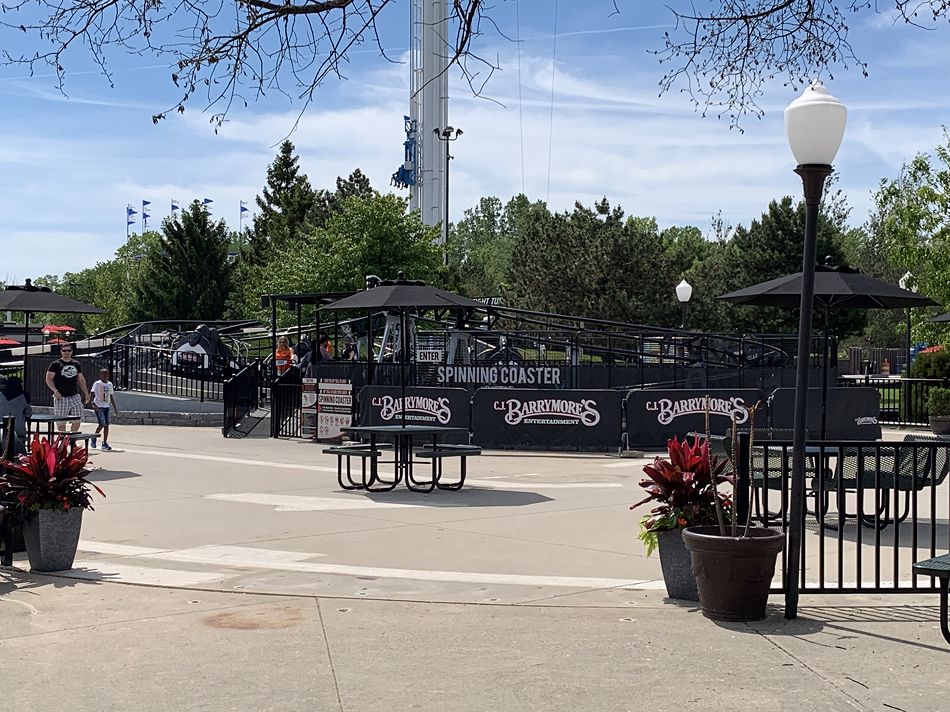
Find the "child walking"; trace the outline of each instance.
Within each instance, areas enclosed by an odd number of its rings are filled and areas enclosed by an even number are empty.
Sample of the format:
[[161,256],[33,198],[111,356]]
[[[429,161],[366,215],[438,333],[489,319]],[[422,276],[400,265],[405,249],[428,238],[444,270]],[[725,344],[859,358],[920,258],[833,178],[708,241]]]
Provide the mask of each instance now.
[[98,420],[97,434],[102,433],[103,438],[100,450],[111,451],[112,449],[108,442],[110,426],[110,414],[117,411],[114,399],[114,386],[110,381],[111,373],[106,367],[99,370],[99,379],[91,387],[91,399]]

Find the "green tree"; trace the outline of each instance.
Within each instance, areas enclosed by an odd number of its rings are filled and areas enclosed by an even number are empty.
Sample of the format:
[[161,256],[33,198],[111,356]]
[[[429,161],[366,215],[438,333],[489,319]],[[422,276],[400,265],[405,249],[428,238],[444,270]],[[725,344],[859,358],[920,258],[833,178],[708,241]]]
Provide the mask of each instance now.
[[654,218],[626,217],[621,207],[612,207],[605,198],[590,209],[577,203],[573,211],[551,215],[543,204],[537,204],[521,215],[522,227],[516,234],[512,251],[509,294],[511,303],[535,310],[661,326],[679,326],[678,306],[672,290],[694,259],[693,252],[701,236],[691,229],[673,229],[661,234]]
[[[944,143],[935,149],[934,155],[919,154],[908,164],[904,164],[899,178],[882,181],[875,195],[875,208],[870,225],[876,239],[880,240],[892,266],[891,277],[909,271],[912,276],[912,283],[920,292],[943,304],[950,304],[950,134],[944,129]],[[935,340],[947,340],[947,326],[920,321],[914,325],[914,337]]]
[[497,197],[486,197],[481,199],[476,207],[466,210],[463,219],[453,226],[448,245],[450,271],[453,288],[465,294],[476,296],[498,296],[507,291],[515,226],[509,216],[509,211],[513,211],[527,201],[526,196],[520,195],[512,199],[506,207]]
[[[401,271],[411,278],[419,278],[431,283],[439,283],[442,275],[441,249],[437,242],[439,228],[424,225],[416,212],[408,212],[407,201],[395,195],[374,193],[370,196],[351,196],[340,201],[324,228],[317,228],[300,239],[296,245],[287,245],[274,255],[247,288],[249,294],[343,291],[364,288],[366,275],[374,274],[383,278],[394,277]],[[258,305],[248,303],[249,313],[263,319],[269,317]]]
[[255,197],[259,212],[255,217],[251,241],[253,259],[263,262],[269,249],[293,242],[306,230],[308,215],[314,206],[316,196],[306,175],[300,172],[298,158],[294,152],[294,144],[286,139],[281,145],[278,155],[268,168],[266,183],[261,195]]
[[317,193],[308,217],[310,224],[316,227],[325,227],[332,214],[339,209],[340,205],[346,198],[353,197],[369,198],[374,194],[369,180],[358,167],[347,178],[337,177],[335,192],[322,189]]
[[149,246],[145,264],[139,274],[132,291],[132,314],[135,321],[142,321],[159,319],[214,320],[221,318],[230,287],[231,270],[227,257],[230,234],[224,221],[212,222],[207,210],[196,200],[178,217],[163,220],[161,238],[157,244]]

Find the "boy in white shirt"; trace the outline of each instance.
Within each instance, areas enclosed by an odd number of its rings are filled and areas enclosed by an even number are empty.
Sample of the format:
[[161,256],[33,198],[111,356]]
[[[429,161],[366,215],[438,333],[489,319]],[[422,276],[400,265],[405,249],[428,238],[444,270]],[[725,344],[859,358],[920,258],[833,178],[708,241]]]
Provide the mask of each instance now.
[[110,371],[103,367],[99,372],[99,379],[92,385],[90,398],[97,416],[98,426],[95,433],[103,433],[103,439],[100,450],[107,451],[113,450],[108,443],[110,424],[110,416],[112,412],[118,413],[114,399],[114,387],[110,380]]

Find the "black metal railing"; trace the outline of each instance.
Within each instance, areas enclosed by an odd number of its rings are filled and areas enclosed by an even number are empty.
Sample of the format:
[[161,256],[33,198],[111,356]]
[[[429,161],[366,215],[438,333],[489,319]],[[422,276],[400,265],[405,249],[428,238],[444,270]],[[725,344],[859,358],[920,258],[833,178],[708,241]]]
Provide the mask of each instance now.
[[242,369],[223,384],[223,408],[224,414],[222,430],[224,436],[228,437],[239,425],[259,407],[261,388],[260,384],[261,378],[259,361],[253,361]]
[[[806,446],[806,503],[801,555],[800,591],[812,593],[910,593],[936,590],[931,577],[918,577],[912,573],[913,562],[950,552],[950,486],[945,482],[950,466],[950,438],[924,435],[907,435],[903,441],[809,441]],[[736,457],[739,480],[752,480],[750,502],[737,502],[737,513],[749,506],[754,523],[788,531],[792,449],[791,439],[772,439],[767,431],[752,436],[750,461]],[[731,457],[731,442],[720,439],[712,447]],[[775,592],[784,591],[787,553],[783,551],[781,580]],[[742,439],[750,437],[744,433],[736,443],[742,452]]]
[[924,426],[929,424],[927,404],[931,389],[937,387],[950,387],[950,379],[895,378],[868,376],[852,377],[841,377],[837,385],[845,387],[872,387],[877,389],[880,394],[881,409],[879,419],[883,423],[897,425]]
[[199,399],[201,401],[219,401],[223,399],[223,382],[238,372],[243,365],[235,359],[214,354],[180,352],[169,348],[118,343],[114,343],[100,358],[105,360],[112,373],[116,389]]
[[299,373],[296,369],[292,369],[271,384],[270,393],[271,419],[271,437],[281,438],[302,437],[302,385]]

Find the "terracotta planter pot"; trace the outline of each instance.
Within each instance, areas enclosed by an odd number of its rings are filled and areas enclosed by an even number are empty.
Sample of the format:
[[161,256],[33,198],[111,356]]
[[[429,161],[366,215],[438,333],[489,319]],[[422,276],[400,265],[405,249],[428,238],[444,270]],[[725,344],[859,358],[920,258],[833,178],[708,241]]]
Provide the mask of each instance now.
[[32,571],[43,572],[67,570],[72,568],[79,541],[83,509],[75,507],[67,511],[41,510],[27,517],[23,524],[23,533],[28,557]]
[[950,416],[929,416],[930,424],[932,432],[936,435],[950,435]]
[[685,545],[680,529],[657,531],[660,561],[667,592],[669,598],[693,601],[699,601],[696,580],[693,575],[690,554]]
[[779,531],[761,528],[751,528],[747,538],[720,537],[718,526],[702,526],[683,529],[683,540],[691,555],[692,571],[695,576],[703,615],[713,620],[728,621],[751,621],[765,619],[769,590],[775,570],[776,557],[783,547],[785,535]]

